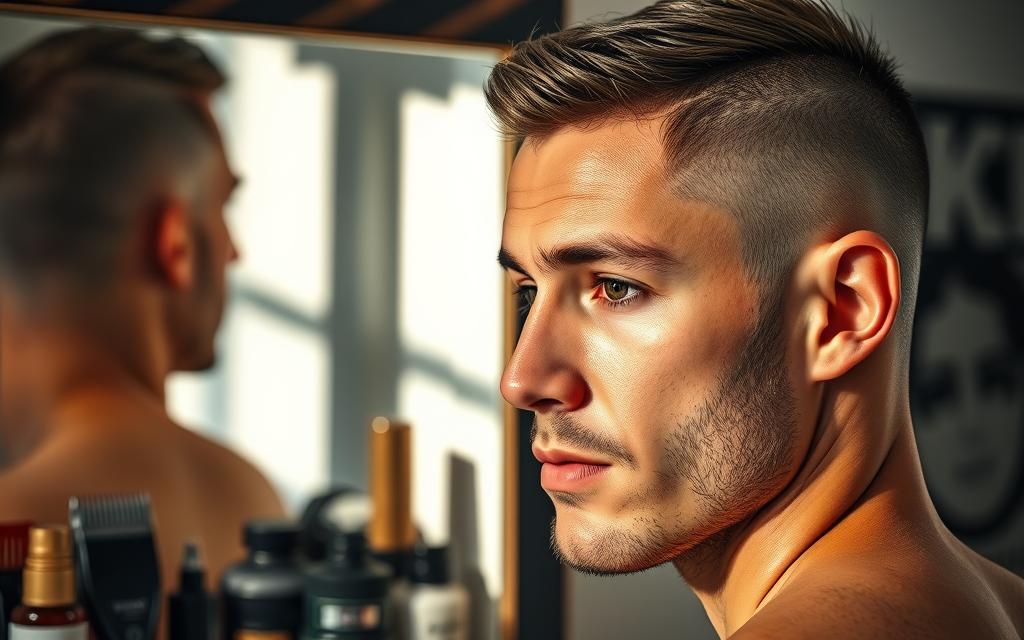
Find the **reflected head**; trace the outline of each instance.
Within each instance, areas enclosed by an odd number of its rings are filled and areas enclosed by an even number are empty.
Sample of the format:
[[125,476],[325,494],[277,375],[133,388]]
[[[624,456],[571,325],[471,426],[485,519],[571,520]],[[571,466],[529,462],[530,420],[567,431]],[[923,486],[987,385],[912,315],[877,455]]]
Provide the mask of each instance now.
[[224,83],[224,76],[199,48],[179,38],[154,39],[127,29],[89,28],[55,33],[23,50],[0,67],[0,267],[6,280],[29,291],[44,278],[71,279],[74,284],[99,285],[110,277],[131,236],[145,221],[145,215],[163,205],[160,199],[174,196],[194,205],[204,197],[202,176],[220,147],[219,135],[207,106],[209,95]]

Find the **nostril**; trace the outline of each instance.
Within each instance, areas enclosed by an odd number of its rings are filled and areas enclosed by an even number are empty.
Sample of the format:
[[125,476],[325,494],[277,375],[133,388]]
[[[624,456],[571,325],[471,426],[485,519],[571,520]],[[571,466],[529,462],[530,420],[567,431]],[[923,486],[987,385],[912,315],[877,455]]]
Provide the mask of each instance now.
[[530,409],[541,414],[561,410],[563,405],[559,400],[544,398],[545,399],[537,400],[530,405]]

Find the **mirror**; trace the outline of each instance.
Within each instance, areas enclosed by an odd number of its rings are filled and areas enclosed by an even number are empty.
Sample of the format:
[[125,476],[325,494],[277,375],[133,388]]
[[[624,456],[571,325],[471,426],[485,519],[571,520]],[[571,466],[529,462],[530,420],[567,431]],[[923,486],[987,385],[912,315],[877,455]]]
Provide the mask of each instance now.
[[[230,297],[219,337],[217,367],[204,374],[176,374],[168,388],[169,411],[179,422],[243,454],[266,474],[295,516],[312,494],[338,484],[366,488],[368,473],[368,428],[373,415],[397,415],[413,425],[413,512],[422,535],[430,543],[452,542],[462,574],[475,578],[471,590],[476,617],[473,638],[498,637],[498,605],[503,589],[505,411],[498,390],[505,345],[506,292],[493,256],[499,243],[508,150],[487,113],[481,85],[502,51],[490,48],[290,34],[175,28],[175,32],[199,43],[230,78],[216,99],[214,112],[224,132],[228,156],[243,181],[228,207],[228,219],[242,255],[230,276]],[[47,32],[84,23],[82,19],[7,14],[0,14],[0,56],[6,56]],[[135,27],[167,32],[166,26],[136,23]]]

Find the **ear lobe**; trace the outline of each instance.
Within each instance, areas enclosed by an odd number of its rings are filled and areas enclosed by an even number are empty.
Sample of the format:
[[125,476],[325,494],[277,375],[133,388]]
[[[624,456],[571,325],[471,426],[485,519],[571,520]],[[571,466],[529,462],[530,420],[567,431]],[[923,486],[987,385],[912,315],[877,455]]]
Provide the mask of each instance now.
[[842,376],[880,347],[890,332],[896,316],[901,296],[900,269],[897,257],[886,241],[874,232],[857,231],[837,240],[819,254],[817,294],[821,298],[812,308],[811,331],[809,336],[810,376],[815,381],[831,380]]
[[182,290],[191,288],[194,277],[193,248],[187,210],[178,202],[172,201],[163,206],[158,215],[155,238],[155,258],[158,271],[172,288]]

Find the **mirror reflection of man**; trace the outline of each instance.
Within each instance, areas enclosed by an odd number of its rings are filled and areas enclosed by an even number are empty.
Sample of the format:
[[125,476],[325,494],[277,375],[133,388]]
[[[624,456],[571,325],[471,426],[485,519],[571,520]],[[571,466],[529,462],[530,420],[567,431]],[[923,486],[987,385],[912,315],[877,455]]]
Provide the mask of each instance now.
[[556,505],[551,537],[557,554],[571,567],[597,574],[631,573],[671,561],[702,602],[719,635],[738,638],[1007,638],[1024,634],[1024,581],[968,549],[943,526],[925,490],[910,418],[908,374],[914,303],[928,194],[927,162],[920,131],[892,62],[862,29],[814,0],[676,0],[604,23],[583,25],[520,44],[493,70],[485,92],[505,131],[523,140],[509,177],[500,260],[518,291],[525,314],[523,331],[500,384],[508,402],[535,413],[534,454],[543,464],[539,482]]
[[924,473],[932,497],[945,523],[956,533],[974,537],[995,534],[1005,524],[1024,494],[1024,306],[1021,302],[1024,291],[1021,280],[1001,254],[978,251],[930,252],[926,260],[928,278],[919,291],[916,324],[916,345],[912,360],[912,402]]
[[59,33],[39,41],[0,67],[0,417],[6,461],[0,476],[0,520],[66,521],[68,496],[139,492],[151,494],[164,589],[175,583],[184,540],[198,538],[213,577],[242,555],[242,522],[253,517],[282,515],[283,505],[263,475],[238,455],[172,422],[165,409],[165,381],[170,372],[207,370],[215,361],[214,339],[225,304],[225,268],[239,256],[226,226],[224,206],[238,181],[228,165],[220,135],[210,111],[210,97],[225,79],[198,48],[178,38],[154,40],[132,31],[94,28]]

